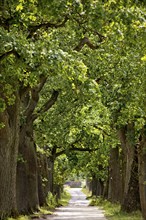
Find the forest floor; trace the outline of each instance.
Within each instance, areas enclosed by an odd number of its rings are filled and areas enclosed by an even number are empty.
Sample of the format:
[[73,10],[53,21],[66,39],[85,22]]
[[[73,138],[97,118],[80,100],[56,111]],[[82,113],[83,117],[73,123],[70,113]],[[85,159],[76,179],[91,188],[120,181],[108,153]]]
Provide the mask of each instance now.
[[90,206],[89,207],[89,202],[86,198],[86,196],[81,190],[81,188],[70,188],[68,190],[71,195],[71,198],[67,207],[61,207],[57,208],[53,214],[54,215],[48,216],[50,215],[46,216],[46,219],[48,220],[83,220],[81,219],[88,220],[106,220],[103,210],[100,209],[96,207]]

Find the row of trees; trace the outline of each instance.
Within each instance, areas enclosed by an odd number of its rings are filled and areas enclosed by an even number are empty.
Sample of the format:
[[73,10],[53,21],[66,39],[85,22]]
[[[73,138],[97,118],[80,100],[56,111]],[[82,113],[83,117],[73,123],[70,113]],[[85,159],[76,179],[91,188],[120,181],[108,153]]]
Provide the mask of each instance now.
[[91,0],[87,1],[57,0],[50,1],[24,0],[11,1],[3,0],[0,4],[0,40],[1,44],[0,55],[0,66],[1,70],[0,79],[0,170],[0,217],[22,213],[27,213],[36,209],[45,202],[48,191],[59,194],[58,185],[62,185],[66,177],[69,164],[65,156],[55,160],[61,155],[66,154],[70,161],[75,151],[82,151],[74,165],[82,166],[85,173],[88,177],[92,177],[92,190],[95,195],[103,194],[113,201],[121,202],[123,210],[132,211],[141,206],[144,218],[146,213],[145,176],[146,171],[145,136],[145,98],[146,94],[145,87],[146,80],[145,71],[145,14],[146,10],[144,1],[115,1]]

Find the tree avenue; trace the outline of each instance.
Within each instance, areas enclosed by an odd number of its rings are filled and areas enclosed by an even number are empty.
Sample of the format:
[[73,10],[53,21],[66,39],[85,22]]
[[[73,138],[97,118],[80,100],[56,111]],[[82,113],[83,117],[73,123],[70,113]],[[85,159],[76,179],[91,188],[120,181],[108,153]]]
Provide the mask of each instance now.
[[145,183],[146,169],[146,91],[145,87],[146,83],[146,6],[145,1],[104,0],[54,0],[50,1],[26,0],[3,0],[0,4],[0,67],[1,71],[0,76],[0,218],[2,219],[8,216],[16,216],[22,213],[26,214],[38,209],[38,207],[45,204],[48,192],[55,194],[59,197],[64,182],[72,171],[81,170],[82,175],[87,178],[89,187],[92,191],[92,195],[101,196],[115,202],[120,202],[122,211],[131,212],[140,208],[146,220],[146,187]]

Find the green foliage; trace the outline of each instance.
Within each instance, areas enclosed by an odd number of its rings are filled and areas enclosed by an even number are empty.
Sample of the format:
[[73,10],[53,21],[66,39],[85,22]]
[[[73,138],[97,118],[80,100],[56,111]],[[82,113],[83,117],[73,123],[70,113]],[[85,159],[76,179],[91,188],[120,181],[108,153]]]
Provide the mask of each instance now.
[[71,196],[69,192],[65,189],[63,192],[62,194],[61,192],[61,199],[59,199],[58,204],[60,206],[67,206],[69,202],[69,201],[71,198]]
[[30,220],[31,219],[30,216],[24,215],[20,215],[19,217],[15,218],[7,218],[7,220]]
[[95,206],[99,206],[103,208],[105,212],[105,214],[107,218],[107,219],[116,220],[141,220],[143,219],[141,213],[137,211],[138,212],[134,212],[129,214],[121,211],[121,208],[119,204],[114,204],[106,200],[103,200],[103,199],[99,197],[100,198],[93,197],[91,202],[90,205]]
[[55,160],[54,169],[54,184],[56,184],[62,186],[63,186],[63,185],[66,180],[68,176],[70,171],[69,166],[68,160],[66,156],[67,155],[62,154],[64,155],[62,155]]
[[49,209],[49,210],[53,210],[57,205],[56,196],[55,196],[50,192],[49,191],[46,201],[47,205]]
[[43,214],[44,215],[51,215],[52,213],[52,208],[46,207],[48,206],[42,206],[44,207],[39,207],[39,212],[37,212],[30,216],[33,217],[37,217],[41,218]]
[[[0,34],[0,66],[1,70],[0,79],[0,113],[8,109],[8,106],[14,104],[17,90],[20,95],[21,106],[20,110],[22,123],[25,123],[25,108],[23,108],[23,96],[27,95],[32,98],[30,94],[37,85],[38,87],[42,75],[47,79],[42,89],[38,94],[39,100],[33,113],[39,113],[34,125],[35,139],[38,150],[44,153],[48,156],[52,156],[52,149],[57,146],[56,154],[62,152],[66,153],[68,157],[63,156],[56,160],[55,165],[55,182],[62,185],[71,169],[80,170],[86,175],[90,176],[94,174],[99,178],[105,180],[107,176],[107,170],[110,148],[120,144],[116,133],[118,129],[129,124],[134,124],[134,132],[126,134],[135,142],[146,122],[145,116],[146,114],[146,77],[145,73],[146,69],[146,59],[145,50],[146,34],[145,30],[146,24],[145,19],[146,9],[144,1],[136,1],[112,0],[108,1],[96,0],[81,0],[77,1],[67,0],[55,0],[51,1],[43,0],[31,0],[27,1],[21,0],[11,0],[1,4],[0,17],[1,21]],[[48,111],[43,113],[39,111],[51,95],[53,90],[59,91],[59,96],[55,105]],[[89,148],[91,153],[86,152],[78,153],[72,153],[71,147],[84,149]],[[79,50],[75,49],[84,37],[88,38],[90,41]],[[54,207],[53,197],[49,195],[48,203]],[[4,126],[0,121],[0,127]]]
[[[86,186],[82,188],[82,192],[87,196],[87,199],[90,199],[91,197],[91,193],[86,187]],[[91,203],[91,205],[92,205],[92,204]]]

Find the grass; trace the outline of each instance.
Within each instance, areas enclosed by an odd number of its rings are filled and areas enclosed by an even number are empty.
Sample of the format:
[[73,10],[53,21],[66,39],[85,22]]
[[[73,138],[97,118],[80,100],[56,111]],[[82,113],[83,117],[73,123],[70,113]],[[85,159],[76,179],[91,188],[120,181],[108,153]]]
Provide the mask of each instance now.
[[40,218],[46,215],[50,215],[53,214],[54,209],[58,206],[67,206],[69,201],[71,197],[71,195],[66,191],[68,190],[64,190],[61,196],[61,198],[57,203],[56,198],[57,197],[55,197],[50,193],[48,194],[47,201],[47,205],[42,207],[39,207],[38,210],[40,211],[35,212],[31,215],[30,216],[26,215],[21,215],[16,218],[10,218],[12,217],[5,219],[8,220],[31,220],[33,218]]
[[68,193],[65,189],[61,195],[61,200],[60,198],[57,202],[56,199],[57,198],[50,193],[48,194],[47,201],[47,205],[42,207],[39,207],[39,211],[38,212],[34,212],[32,216],[31,214],[31,217],[41,217],[45,215],[49,215],[53,214],[54,209],[58,206],[64,206],[68,205],[68,203],[71,197],[69,193]]
[[100,199],[102,198],[97,198],[93,197],[90,205],[98,206],[102,208],[104,210],[106,218],[109,220],[141,220],[143,219],[140,211],[135,212],[131,213],[126,213],[121,211],[121,209],[120,204],[114,204],[106,200]]
[[82,191],[87,197],[88,198],[92,197],[91,196],[91,192],[85,187],[84,188],[83,186]]
[[31,218],[29,216],[25,215],[20,215],[20,216],[16,218],[12,218],[12,217],[7,218],[7,220],[30,220]]
[[66,190],[65,189],[61,196],[61,198],[58,202],[59,206],[67,206],[69,202],[69,201],[71,198],[71,197],[70,193]]

